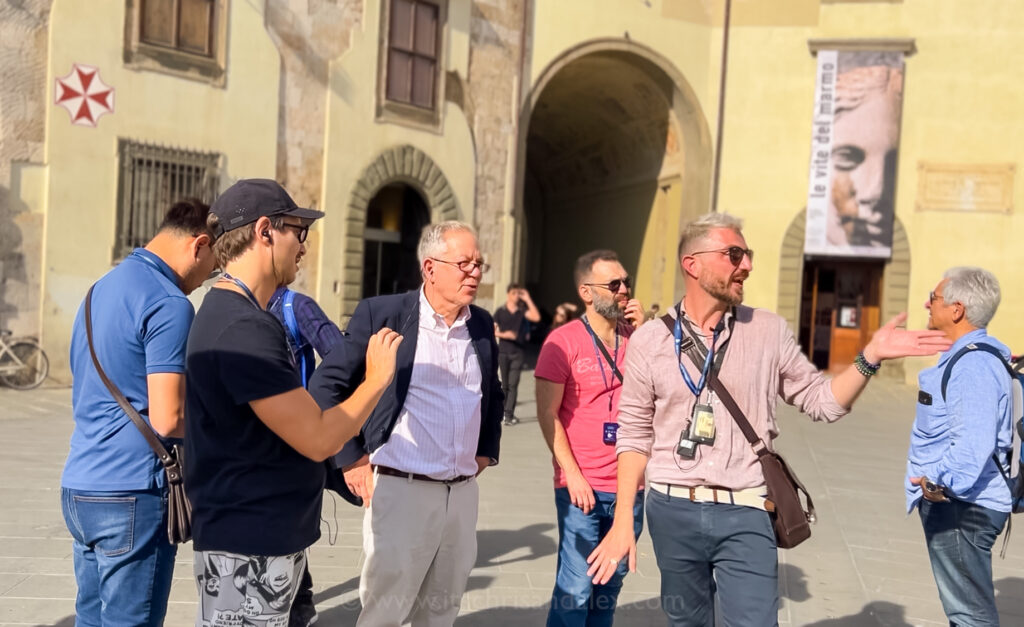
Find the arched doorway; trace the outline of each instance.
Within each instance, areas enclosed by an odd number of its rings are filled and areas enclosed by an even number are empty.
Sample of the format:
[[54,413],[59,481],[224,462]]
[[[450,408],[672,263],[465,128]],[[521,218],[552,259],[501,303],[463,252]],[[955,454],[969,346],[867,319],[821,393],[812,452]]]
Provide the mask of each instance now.
[[561,55],[541,74],[522,114],[517,194],[517,241],[514,277],[527,284],[538,303],[550,310],[559,302],[576,299],[571,270],[578,255],[598,247],[616,250],[636,284],[635,293],[647,306],[658,302],[663,308],[681,294],[675,254],[680,225],[707,210],[711,154],[709,132],[697,100],[678,70],[649,48],[624,40],[603,40],[585,43]]
[[420,283],[419,264],[417,258],[417,245],[420,234],[424,226],[429,223],[429,210],[423,197],[412,186],[402,183],[392,183],[381,188],[367,205],[364,235],[362,298],[403,292],[417,287]]
[[[417,194],[419,202],[424,203],[428,222],[460,219],[461,215],[456,197],[445,175],[437,164],[424,152],[412,145],[402,145],[383,150],[365,169],[353,187],[346,216],[346,236],[343,242],[345,252],[343,274],[345,288],[342,298],[342,317],[351,316],[364,293],[363,285],[370,285],[365,276],[366,247],[368,242],[380,240],[365,237],[365,230],[370,223],[368,215],[371,203],[385,187],[400,184]],[[416,230],[416,239],[420,234],[422,226]],[[395,235],[383,235],[393,241]],[[410,203],[414,204],[418,201],[411,198]],[[406,220],[404,209],[402,220]],[[417,284],[419,279],[417,268]]]
[[[780,258],[778,313],[784,317],[798,338],[804,352],[817,366],[835,370],[849,364],[879,326],[907,308],[911,254],[907,234],[898,217],[894,218],[892,254],[889,260],[863,260],[807,257],[804,253],[806,214],[802,209],[793,219],[784,236]],[[897,378],[903,378],[902,359],[887,365],[883,372]]]

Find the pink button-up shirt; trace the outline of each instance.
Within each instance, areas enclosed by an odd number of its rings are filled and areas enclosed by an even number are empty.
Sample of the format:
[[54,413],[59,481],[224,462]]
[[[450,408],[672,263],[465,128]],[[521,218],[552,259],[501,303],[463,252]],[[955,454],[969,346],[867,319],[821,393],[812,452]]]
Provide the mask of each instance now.
[[[700,445],[695,459],[682,459],[676,452],[682,431],[688,427],[696,399],[679,372],[672,333],[659,318],[642,325],[631,337],[623,370],[625,379],[618,407],[619,427],[616,452],[633,451],[648,456],[647,481],[687,486],[715,486],[733,489],[744,489],[763,485],[764,481],[757,457],[726,407],[706,388],[701,395],[701,402],[707,404],[709,397],[717,431],[714,445]],[[741,306],[735,309],[736,320],[730,337],[728,319],[732,314],[726,314],[726,330],[719,335],[718,346],[729,340],[719,377],[745,414],[756,432],[769,446],[777,435],[776,406],[779,397],[816,420],[836,421],[849,412],[834,399],[829,378],[818,371],[804,355],[783,318],[768,311]],[[700,371],[684,353],[681,361],[695,384],[700,379]],[[705,345],[710,344],[711,336],[706,336]]]

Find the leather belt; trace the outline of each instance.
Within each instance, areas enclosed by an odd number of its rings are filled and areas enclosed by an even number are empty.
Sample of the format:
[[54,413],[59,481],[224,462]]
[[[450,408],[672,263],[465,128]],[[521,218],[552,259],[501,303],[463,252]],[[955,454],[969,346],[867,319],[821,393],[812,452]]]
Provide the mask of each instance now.
[[377,465],[372,466],[379,474],[384,475],[412,480],[422,481],[441,484],[448,485],[464,482],[474,478],[474,475],[463,475],[448,479],[438,479],[421,474],[402,471],[387,466]]
[[695,487],[649,482],[651,488],[672,498],[684,498],[693,502],[705,502],[746,506],[771,512],[766,501],[766,487],[762,486],[740,490],[730,490],[725,488],[701,486]]

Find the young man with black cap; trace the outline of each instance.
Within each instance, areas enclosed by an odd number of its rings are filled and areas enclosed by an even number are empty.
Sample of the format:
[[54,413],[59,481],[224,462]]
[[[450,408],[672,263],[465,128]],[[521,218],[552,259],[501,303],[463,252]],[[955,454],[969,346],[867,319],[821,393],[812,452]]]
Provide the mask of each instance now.
[[218,237],[213,249],[224,270],[222,278],[206,296],[190,332],[187,353],[186,485],[193,509],[194,572],[201,598],[196,625],[231,624],[242,619],[282,627],[288,624],[289,611],[305,566],[305,551],[318,537],[325,460],[357,433],[394,375],[395,355],[402,336],[385,327],[373,336],[366,349],[366,379],[346,401],[322,411],[302,386],[280,322],[265,309],[275,289],[294,281],[310,224],[323,213],[297,207],[284,189],[270,179],[241,180],[222,194],[211,208],[211,228]]

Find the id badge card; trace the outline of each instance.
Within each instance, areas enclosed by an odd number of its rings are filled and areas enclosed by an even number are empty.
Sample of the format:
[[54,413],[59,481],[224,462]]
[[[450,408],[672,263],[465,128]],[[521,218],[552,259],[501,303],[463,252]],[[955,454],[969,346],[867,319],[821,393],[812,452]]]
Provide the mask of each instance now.
[[614,445],[617,440],[617,431],[619,427],[618,423],[612,422],[605,422],[603,425],[603,442],[607,445]]
[[699,443],[709,445],[713,444],[715,439],[716,431],[714,415],[712,407],[708,405],[695,404],[692,417],[690,439]]

